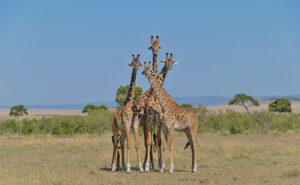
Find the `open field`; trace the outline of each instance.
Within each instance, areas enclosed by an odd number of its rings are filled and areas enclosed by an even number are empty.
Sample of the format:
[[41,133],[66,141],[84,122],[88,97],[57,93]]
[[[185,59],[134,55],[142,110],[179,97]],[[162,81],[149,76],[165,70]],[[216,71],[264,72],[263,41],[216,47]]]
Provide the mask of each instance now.
[[[85,114],[81,113],[81,110],[62,110],[56,109],[58,110],[52,109],[29,109],[28,112],[29,114],[25,116],[22,116],[22,119],[26,118],[29,119],[36,118],[38,119],[42,117],[49,117],[60,116],[58,117],[65,116],[83,116],[88,114]],[[234,105],[228,106],[230,105],[220,105],[216,106],[207,106],[208,111],[220,111],[233,110],[237,112],[246,112],[245,108],[241,106]],[[250,111],[259,111],[268,110],[268,103],[262,103],[261,105],[257,107],[251,106],[249,108]],[[0,121],[5,120],[11,118],[13,118],[9,116],[9,109],[0,109]],[[300,102],[292,102],[292,111],[296,113],[300,113]]]
[[[124,172],[110,172],[110,167],[112,148],[110,133],[100,137],[95,135],[82,135],[67,137],[41,136],[0,136],[0,184],[77,184],[299,184],[300,180],[300,136],[290,132],[283,135],[236,135],[232,136],[210,135],[206,134],[198,136],[198,171],[195,175],[189,172],[191,163],[191,154],[190,150],[183,150],[186,140],[185,136],[177,136],[175,142],[175,170],[174,174],[154,172],[145,173],[141,173],[133,169],[131,175]],[[134,169],[137,165],[134,147],[131,149],[132,160],[131,164]],[[142,137],[140,137],[140,150],[144,152]],[[166,170],[169,168],[169,163],[167,162]]]
[[[81,114],[81,110],[67,110],[43,109],[29,109],[28,111],[28,115],[22,116],[22,118],[26,118],[28,119],[45,117],[62,116],[76,116],[87,115],[82,113]],[[3,120],[11,118],[13,118],[9,116],[9,109],[0,109],[0,121]]]

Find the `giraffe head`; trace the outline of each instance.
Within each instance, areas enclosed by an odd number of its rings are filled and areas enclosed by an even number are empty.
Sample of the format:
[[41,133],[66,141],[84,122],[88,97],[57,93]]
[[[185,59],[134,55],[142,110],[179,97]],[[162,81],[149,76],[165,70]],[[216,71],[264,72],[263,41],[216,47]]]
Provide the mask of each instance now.
[[165,63],[165,65],[166,65],[168,70],[171,70],[172,69],[172,65],[175,64],[179,63],[177,61],[173,61],[173,55],[171,52],[169,56],[169,53],[166,53],[166,60],[165,61],[161,61],[161,63]]
[[156,39],[155,41],[153,36],[151,36],[151,46],[147,49],[151,49],[154,55],[155,53],[157,55],[158,54],[158,50],[161,49],[161,48],[159,44],[159,37],[157,34]]
[[134,67],[136,71],[139,70],[139,67],[142,66],[142,65],[139,60],[140,55],[139,54],[135,57],[134,53],[132,56],[132,62],[129,64],[127,65],[130,66]]
[[144,64],[144,69],[142,73],[149,81],[152,86],[152,81],[153,83],[155,82],[159,82],[157,83],[161,85],[162,83],[162,75],[158,75],[160,74],[154,73],[151,69],[151,62],[149,61],[148,65],[145,61]]
[[148,65],[147,62],[144,62],[144,70],[142,72],[143,76],[144,74],[146,78],[149,78],[152,72],[151,67],[151,62],[149,61]]

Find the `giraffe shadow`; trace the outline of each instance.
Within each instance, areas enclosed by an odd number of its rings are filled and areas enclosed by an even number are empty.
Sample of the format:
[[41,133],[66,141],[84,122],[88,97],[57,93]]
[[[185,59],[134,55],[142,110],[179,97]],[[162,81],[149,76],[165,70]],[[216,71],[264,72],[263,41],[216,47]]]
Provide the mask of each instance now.
[[[110,167],[103,167],[98,169],[101,171],[112,171],[112,168]],[[139,171],[141,170],[137,167],[131,167],[131,171]],[[116,168],[116,172],[123,172],[121,171],[125,172],[127,170],[125,169],[121,169],[123,168],[117,170]]]

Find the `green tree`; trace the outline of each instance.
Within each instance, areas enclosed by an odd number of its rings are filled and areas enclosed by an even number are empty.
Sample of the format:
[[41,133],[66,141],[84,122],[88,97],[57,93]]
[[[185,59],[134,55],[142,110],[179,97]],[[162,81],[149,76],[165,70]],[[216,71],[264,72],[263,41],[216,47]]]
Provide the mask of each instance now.
[[82,113],[89,113],[90,111],[97,110],[108,110],[108,107],[104,105],[97,106],[93,104],[89,104],[87,105],[82,109]]
[[246,110],[248,114],[250,114],[249,110],[247,106],[247,105],[249,106],[250,105],[259,106],[259,102],[256,100],[251,96],[249,96],[245,94],[236,94],[234,97],[234,99],[229,101],[228,104],[229,105],[242,105]]
[[[25,105],[19,105],[12,107],[10,110],[9,114],[10,116],[14,116],[17,120],[20,116],[27,115],[28,115],[27,109],[23,106]],[[20,124],[19,129],[19,133],[21,136],[22,132],[22,127]]]
[[273,102],[272,102],[268,105],[270,113],[271,112],[292,112],[291,103],[288,99],[284,98],[278,98]]
[[23,106],[25,105],[19,105],[12,107],[10,110],[9,114],[10,116],[14,116],[14,117],[18,118],[19,116],[28,115],[27,109]]
[[192,108],[192,105],[187,103],[188,104],[182,104],[179,106],[187,108]]
[[[116,96],[116,97],[115,101],[121,106],[123,106],[126,100],[128,94],[129,86],[129,85],[125,86],[120,86],[117,91]],[[141,87],[136,87],[135,90],[135,100],[141,95],[143,91]]]
[[92,110],[94,110],[98,109],[98,106],[97,106],[93,104],[89,104],[87,105],[83,108],[82,113],[86,113]]

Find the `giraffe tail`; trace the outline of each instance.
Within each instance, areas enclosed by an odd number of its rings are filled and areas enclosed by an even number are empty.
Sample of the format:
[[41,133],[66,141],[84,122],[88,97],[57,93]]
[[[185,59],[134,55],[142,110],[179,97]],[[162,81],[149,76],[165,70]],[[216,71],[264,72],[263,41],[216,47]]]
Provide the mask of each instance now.
[[156,134],[154,132],[153,137],[153,151],[156,152]]
[[187,142],[185,147],[184,150],[190,146],[190,144],[191,143]]

